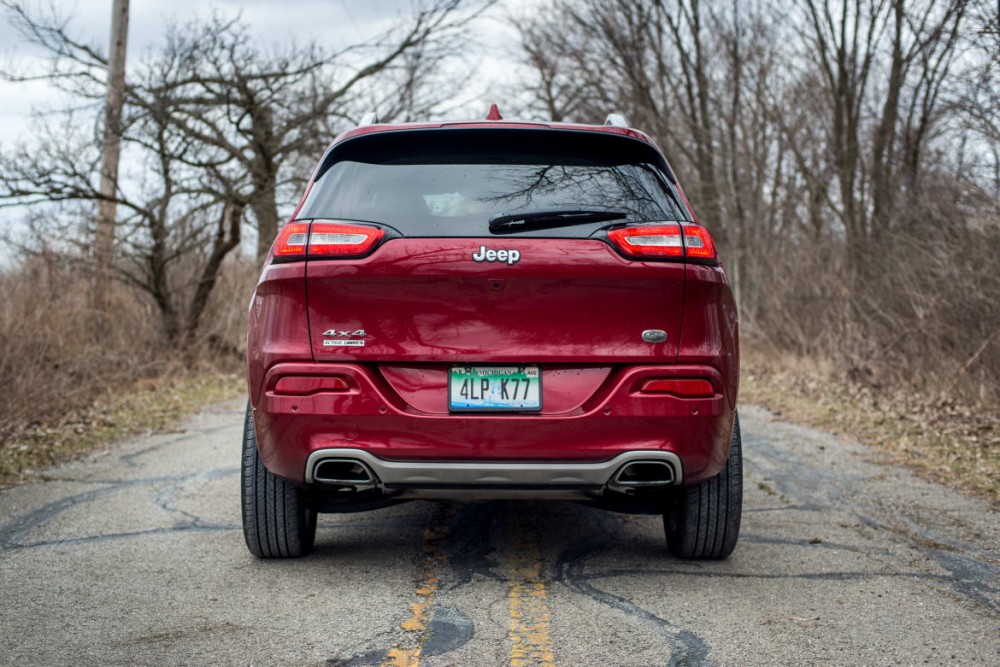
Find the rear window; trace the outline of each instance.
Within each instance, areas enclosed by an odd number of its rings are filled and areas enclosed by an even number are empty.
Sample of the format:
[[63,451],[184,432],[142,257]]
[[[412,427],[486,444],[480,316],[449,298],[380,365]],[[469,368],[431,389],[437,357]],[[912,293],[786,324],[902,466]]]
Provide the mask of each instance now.
[[588,236],[598,229],[621,223],[688,219],[678,202],[669,169],[657,151],[640,141],[612,135],[565,131],[447,129],[399,131],[364,136],[342,143],[328,155],[298,219],[331,219],[378,223],[395,229],[404,236],[486,236],[490,217],[544,210],[572,210],[621,211],[628,215],[614,222],[594,222],[554,229],[536,229],[518,232],[517,236],[570,237]]

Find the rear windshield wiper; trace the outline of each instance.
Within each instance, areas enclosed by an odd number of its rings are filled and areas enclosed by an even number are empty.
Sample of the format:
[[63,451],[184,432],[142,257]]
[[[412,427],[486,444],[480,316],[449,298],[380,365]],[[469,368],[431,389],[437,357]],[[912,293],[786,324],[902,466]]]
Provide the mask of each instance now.
[[592,210],[580,209],[578,210],[541,210],[510,214],[499,214],[492,217],[489,222],[490,232],[494,234],[507,234],[530,229],[541,229],[554,228],[594,222],[601,222],[615,220],[627,217],[628,212],[608,210]]

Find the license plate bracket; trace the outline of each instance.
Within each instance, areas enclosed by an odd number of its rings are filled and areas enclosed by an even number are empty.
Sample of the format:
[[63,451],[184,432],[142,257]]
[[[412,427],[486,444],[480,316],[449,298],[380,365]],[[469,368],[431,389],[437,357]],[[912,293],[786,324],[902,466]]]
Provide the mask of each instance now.
[[465,366],[452,366],[449,370],[448,390],[449,394],[449,410],[453,412],[537,412],[542,410],[541,371],[537,365],[469,365]]

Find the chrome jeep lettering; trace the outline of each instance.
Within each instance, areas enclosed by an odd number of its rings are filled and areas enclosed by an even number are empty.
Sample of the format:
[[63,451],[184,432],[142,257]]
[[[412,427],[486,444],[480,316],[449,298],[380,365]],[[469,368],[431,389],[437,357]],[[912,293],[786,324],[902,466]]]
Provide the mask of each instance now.
[[483,244],[478,251],[472,254],[472,259],[477,262],[493,262],[497,261],[506,263],[512,265],[518,262],[520,258],[520,251],[512,249],[502,249],[498,250],[490,249]]

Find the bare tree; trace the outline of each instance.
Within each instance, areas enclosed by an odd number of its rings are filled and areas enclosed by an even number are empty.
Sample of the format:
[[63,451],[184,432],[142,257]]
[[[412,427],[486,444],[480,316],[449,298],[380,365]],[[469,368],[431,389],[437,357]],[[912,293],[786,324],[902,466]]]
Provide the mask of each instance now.
[[[118,279],[147,294],[157,308],[164,338],[181,347],[197,341],[201,319],[226,256],[239,247],[247,212],[258,231],[258,258],[265,253],[278,229],[278,198],[291,200],[308,174],[301,162],[313,162],[339,127],[374,102],[390,117],[427,112],[452,90],[446,85],[427,91],[437,80],[430,72],[457,47],[456,33],[484,4],[465,12],[461,0],[440,0],[419,11],[412,21],[369,42],[332,52],[314,43],[270,51],[255,45],[241,22],[217,18],[168,31],[165,45],[133,70],[125,90],[125,111],[120,124],[126,155],[139,182],[121,183],[109,194],[94,184],[99,144],[90,141],[75,110],[41,120],[41,127],[48,135],[0,156],[0,198],[7,206],[40,205],[55,213],[32,239],[57,239],[68,261],[94,268],[88,240],[93,237],[92,211],[108,203],[119,208],[121,230],[110,269]],[[99,100],[106,61],[99,51],[71,38],[61,20],[31,16],[21,3],[6,2],[9,15],[22,33],[52,54],[48,70],[28,76],[7,72],[8,79],[42,78],[88,101]]]
[[[329,52],[315,43],[269,53],[254,45],[241,24],[216,19],[197,29],[191,25],[169,33],[168,48],[187,55],[161,86],[177,89],[173,120],[191,140],[216,148],[229,162],[227,166],[247,173],[246,198],[258,231],[257,258],[266,254],[279,226],[277,199],[280,188],[296,178],[282,171],[292,158],[303,153],[317,155],[333,135],[329,129],[359,116],[358,101],[370,98],[376,78],[403,75],[389,89],[392,94],[383,98],[382,117],[389,119],[401,113],[413,102],[418,79],[440,60],[442,48],[458,39],[457,31],[469,20],[471,14],[456,14],[460,0],[439,0],[417,13],[412,22],[369,43]],[[139,101],[152,91],[135,88],[132,93]],[[407,56],[421,56],[407,62]]]
[[[186,346],[196,342],[200,320],[225,258],[239,244],[244,203],[225,180],[212,175],[213,155],[179,135],[171,125],[167,103],[154,113],[133,115],[122,129],[127,148],[136,164],[138,183],[117,188],[111,196],[121,217],[114,262],[106,267],[116,279],[147,294],[156,307],[162,335],[171,346]],[[93,239],[94,222],[87,223],[97,206],[108,199],[92,177],[100,162],[101,147],[94,144],[70,122],[49,135],[43,148],[25,146],[0,156],[0,192],[10,201],[44,206],[50,215],[29,217],[26,224],[30,233],[22,235],[26,240],[7,239],[28,256],[59,256],[68,264],[91,269],[93,258],[87,251]]]
[[[258,236],[257,255],[262,259],[277,231],[279,220],[277,200],[282,187],[302,180],[284,169],[304,154],[316,155],[332,137],[334,127],[361,116],[360,101],[381,105],[380,116],[388,119],[411,112],[426,112],[454,93],[461,81],[440,85],[432,96],[424,84],[435,67],[462,46],[462,29],[492,1],[430,0],[408,21],[371,40],[332,50],[316,42],[269,50],[255,44],[243,23],[214,16],[210,21],[170,29],[165,50],[183,55],[153,88],[133,83],[126,88],[127,103],[140,108],[168,88],[177,89],[171,121],[192,140],[217,149],[231,172],[242,171],[245,175],[243,186]],[[5,72],[7,80],[44,79],[91,100],[99,93],[95,84],[108,61],[98,50],[70,37],[62,17],[33,15],[22,1],[2,0],[9,18],[22,35],[50,53],[50,69],[32,77]]]
[[[815,61],[831,134],[829,142],[839,194],[838,205],[832,208],[845,228],[849,262],[857,274],[869,266],[869,249],[883,238],[895,209],[895,194],[903,184],[898,180],[905,170],[910,189],[916,184],[920,161],[942,104],[941,91],[955,56],[955,46],[967,5],[963,0],[941,3],[898,0],[855,0],[848,2],[825,0],[800,0],[806,16],[805,53]],[[879,66],[887,58],[888,68]]]
[[517,83],[517,93],[523,91],[524,101],[522,112],[555,122],[564,122],[577,116],[585,105],[589,87],[579,78],[580,68],[576,67],[578,55],[575,51],[576,45],[567,40],[558,39],[557,33],[564,28],[557,15],[563,10],[563,6],[553,6],[539,11],[531,16],[513,16],[509,18],[520,34],[523,59],[533,77]]

